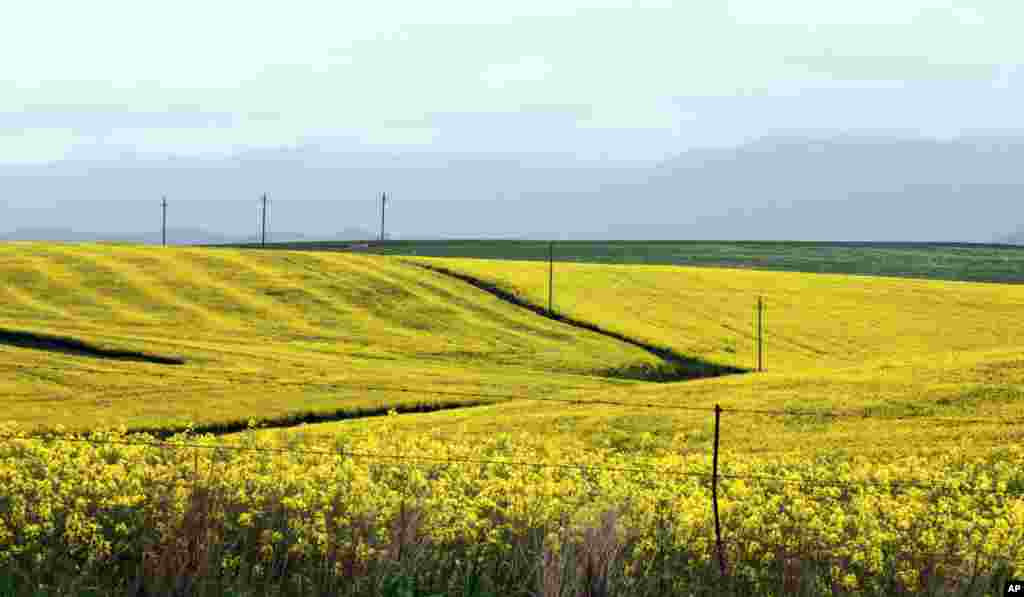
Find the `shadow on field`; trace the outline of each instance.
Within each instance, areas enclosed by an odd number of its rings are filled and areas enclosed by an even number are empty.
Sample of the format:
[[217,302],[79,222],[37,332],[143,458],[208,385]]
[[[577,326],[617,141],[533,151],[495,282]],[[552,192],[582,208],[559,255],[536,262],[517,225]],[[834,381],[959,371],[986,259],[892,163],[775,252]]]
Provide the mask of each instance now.
[[[277,417],[255,420],[241,420],[206,423],[195,423],[187,425],[171,425],[160,427],[132,427],[127,430],[131,433],[144,433],[159,439],[168,439],[187,431],[192,434],[226,435],[244,432],[251,429],[263,430],[296,428],[301,426],[361,419],[387,417],[392,410],[397,414],[421,414],[491,405],[499,403],[493,400],[464,400],[462,401],[447,401],[423,402],[337,409],[333,411],[312,411],[292,413]],[[255,421],[255,427],[250,426]]]
[[47,351],[96,358],[143,362],[159,364],[178,365],[184,364],[186,360],[175,357],[168,357],[148,354],[143,352],[102,348],[74,338],[12,330],[0,328],[0,345],[7,345],[16,347]]
[[662,359],[663,363],[655,367],[638,365],[600,370],[593,372],[599,376],[659,382],[670,382],[715,377],[734,374],[749,373],[748,369],[714,363],[697,358],[684,356],[669,348],[652,345],[616,332],[604,329],[592,323],[571,318],[556,312],[552,313],[541,306],[532,304],[513,294],[489,282],[439,266],[417,263],[405,262],[434,272],[460,280],[489,293],[504,301],[529,310],[539,315],[568,325],[597,333],[640,348]]

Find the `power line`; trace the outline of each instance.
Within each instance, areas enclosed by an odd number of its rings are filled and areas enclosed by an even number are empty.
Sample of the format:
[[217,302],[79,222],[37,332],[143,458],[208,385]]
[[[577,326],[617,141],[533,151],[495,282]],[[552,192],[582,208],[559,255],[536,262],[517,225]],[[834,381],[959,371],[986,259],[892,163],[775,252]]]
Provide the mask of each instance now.
[[549,252],[548,256],[549,266],[548,295],[548,314],[553,316],[553,255],[554,241],[550,241],[548,245]]
[[166,235],[167,213],[167,208],[168,204],[166,196],[163,196],[161,204],[162,206],[162,246],[166,246]]
[[387,199],[386,191],[381,194],[381,215],[380,238],[380,242],[383,243],[385,239],[385,231],[384,222],[385,206]]
[[757,372],[763,372],[763,334],[764,306],[763,297],[759,296],[757,303]]
[[265,247],[266,243],[267,225],[267,206],[268,198],[266,193],[264,193],[261,198],[262,207],[261,216],[261,247]]

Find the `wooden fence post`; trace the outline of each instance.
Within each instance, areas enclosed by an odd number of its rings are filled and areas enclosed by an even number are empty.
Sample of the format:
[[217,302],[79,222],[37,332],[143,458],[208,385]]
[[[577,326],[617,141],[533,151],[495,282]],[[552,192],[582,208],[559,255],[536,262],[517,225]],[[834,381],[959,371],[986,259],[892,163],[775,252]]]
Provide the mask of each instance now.
[[717,490],[718,488],[718,466],[720,415],[722,411],[720,405],[715,404],[715,419],[712,484],[712,499],[714,515],[716,542],[716,546],[720,569],[723,580],[725,578],[726,570],[721,534],[719,515]]

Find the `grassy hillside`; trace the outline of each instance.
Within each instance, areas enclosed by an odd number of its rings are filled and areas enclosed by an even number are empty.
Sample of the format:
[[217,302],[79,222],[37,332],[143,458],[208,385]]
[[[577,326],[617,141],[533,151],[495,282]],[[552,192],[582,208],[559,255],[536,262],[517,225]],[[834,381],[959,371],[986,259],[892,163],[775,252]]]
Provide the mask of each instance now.
[[[373,419],[305,426],[288,430],[287,435],[305,435],[312,439],[337,435],[359,438],[379,432],[385,426],[394,433],[433,437],[448,441],[465,441],[507,433],[517,446],[541,441],[570,444],[583,440],[588,446],[640,454],[664,451],[710,455],[713,437],[714,404],[723,406],[721,441],[724,464],[802,454],[809,458],[832,454],[853,457],[871,455],[903,456],[921,451],[963,449],[971,453],[1017,444],[1024,439],[1024,431],[1012,422],[1024,417],[1024,350],[979,351],[936,357],[909,358],[834,372],[767,373],[609,390],[575,390],[560,392],[559,399],[578,400],[584,404],[549,401],[513,401],[455,411],[404,415],[389,420]],[[635,404],[630,407],[603,404],[585,405],[588,400]],[[804,413],[799,416],[754,413],[749,411]],[[273,437],[286,430],[265,432]]]
[[[755,271],[716,268],[558,263],[554,267],[554,307],[557,312],[588,321],[599,322],[608,329],[717,362],[746,367],[756,365],[756,304],[758,296],[765,297],[766,365],[770,371],[796,372],[817,368],[828,371],[878,360],[934,355],[941,358],[952,351],[1020,347],[1024,332],[1018,321],[1024,310],[1024,287],[1009,285]],[[420,258],[419,263],[438,266],[488,281],[535,304],[548,305],[548,264],[528,262]]]
[[[802,242],[786,241],[667,241],[557,241],[554,246],[554,257],[559,262],[704,266],[759,269],[773,271],[790,271],[906,277],[969,281],[1019,283],[1024,281],[1024,246],[943,243]],[[453,240],[425,241],[410,240],[373,243],[362,251],[399,256],[420,256],[527,261],[548,260],[548,242],[505,240]],[[267,247],[296,250],[345,250],[352,242],[303,242],[275,243]]]
[[[613,330],[711,361],[749,367],[755,362],[754,296],[763,295],[767,304],[766,373],[615,389],[562,391],[558,399],[607,400],[648,405],[632,407],[533,402],[508,403],[453,412],[406,416],[387,423],[412,432],[458,436],[526,432],[528,436],[584,438],[592,445],[624,448],[683,446],[703,453],[710,449],[712,409],[718,403],[726,409],[721,443],[727,452],[753,454],[830,451],[902,453],[915,448],[968,445],[975,448],[998,446],[1018,440],[1021,434],[1008,424],[1024,413],[1024,338],[1015,319],[1024,309],[1024,286],[680,267],[558,264],[555,271],[555,310]],[[539,263],[418,258],[416,262],[479,278],[532,303],[547,304],[547,266]],[[310,434],[364,433],[382,422],[368,421],[305,428]],[[730,413],[730,409],[812,412],[822,415],[797,417]],[[831,411],[857,416],[831,418]],[[703,413],[672,407],[705,408]]]
[[[148,427],[279,418],[298,413],[374,408],[436,400],[437,395],[365,390],[367,385],[544,396],[562,387],[603,387],[616,381],[589,374],[634,365],[656,366],[660,359],[636,347],[589,332],[539,318],[458,281],[388,258],[340,254],[149,248],[92,244],[8,243],[0,246],[0,336],[0,393],[5,403],[5,417],[25,423],[82,427],[119,424]],[[180,366],[87,355],[52,342],[14,341],[15,334],[41,334],[64,337],[108,350],[133,351],[185,360]]]
[[[432,593],[471,594],[470,582],[495,594],[583,594],[606,582],[620,583],[609,594],[720,594],[981,595],[1024,568],[1024,435],[1015,424],[1024,414],[1024,356],[1016,316],[1024,306],[1024,286],[687,267],[557,264],[556,315],[605,330],[605,335],[546,319],[546,263],[391,257],[330,253],[25,244],[0,246],[0,270],[9,282],[0,291],[0,392],[9,417],[28,425],[63,423],[82,428],[119,423],[156,427],[287,416],[306,411],[352,413],[444,399],[465,404],[475,392],[493,393],[493,404],[221,436],[177,436],[178,449],[146,444],[153,438],[103,432],[83,441],[20,438],[24,425],[0,425],[0,558],[29,585],[48,574],[66,587],[102,586],[138,575],[147,586],[182,586],[200,572],[241,587],[363,586],[366,594],[398,576]],[[767,372],[665,383],[611,379],[606,372],[658,364],[645,345],[706,362],[747,368],[753,363],[754,298],[767,299]],[[723,405],[717,494],[724,550],[716,554],[710,478],[715,404]]]
[[[627,337],[711,362],[743,368],[755,366],[755,296],[766,301],[766,374],[661,385],[609,378],[607,371],[658,366],[659,358],[635,346],[547,319],[424,266],[439,267],[490,283],[532,304],[547,305],[547,267],[544,263],[463,259],[395,258],[341,253],[14,243],[0,246],[0,267],[8,283],[0,289],[0,387],[13,419],[30,424],[161,428],[289,418],[312,412],[327,416],[432,402],[461,403],[491,400],[463,394],[491,394],[499,401],[510,397],[643,400],[656,403],[818,409],[863,409],[900,414],[1013,415],[1017,407],[1020,333],[1016,315],[1024,310],[1024,286],[704,268],[559,263],[555,269],[555,311]],[[415,430],[467,421],[478,430],[578,431],[596,442],[631,443],[630,437],[647,430],[662,436],[693,432],[701,443],[708,418],[684,412],[590,408],[523,402],[464,411],[402,417]],[[747,419],[725,431],[745,439],[759,424],[776,434],[772,450],[806,445],[792,421]],[[185,361],[181,366],[109,357],[110,350]],[[90,354],[45,340],[42,335],[66,337],[108,354]],[[35,345],[18,339],[17,334],[37,334]],[[857,423],[828,424],[830,432]]]

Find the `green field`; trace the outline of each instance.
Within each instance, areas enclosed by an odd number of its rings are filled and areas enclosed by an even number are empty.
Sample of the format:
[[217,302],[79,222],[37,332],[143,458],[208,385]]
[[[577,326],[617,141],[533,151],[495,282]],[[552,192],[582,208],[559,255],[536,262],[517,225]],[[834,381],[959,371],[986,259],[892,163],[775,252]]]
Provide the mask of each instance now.
[[[907,277],[986,282],[1018,283],[1024,281],[1024,246],[939,243],[851,243],[746,241],[556,241],[554,247],[554,259],[561,262],[624,264],[653,264],[749,268],[769,270]],[[362,251],[388,255],[491,259],[531,261],[548,259],[548,243],[536,241],[492,240],[442,240],[436,241],[396,240],[383,243],[373,241]],[[342,250],[354,243],[345,242],[269,243],[268,248],[296,250]]]

